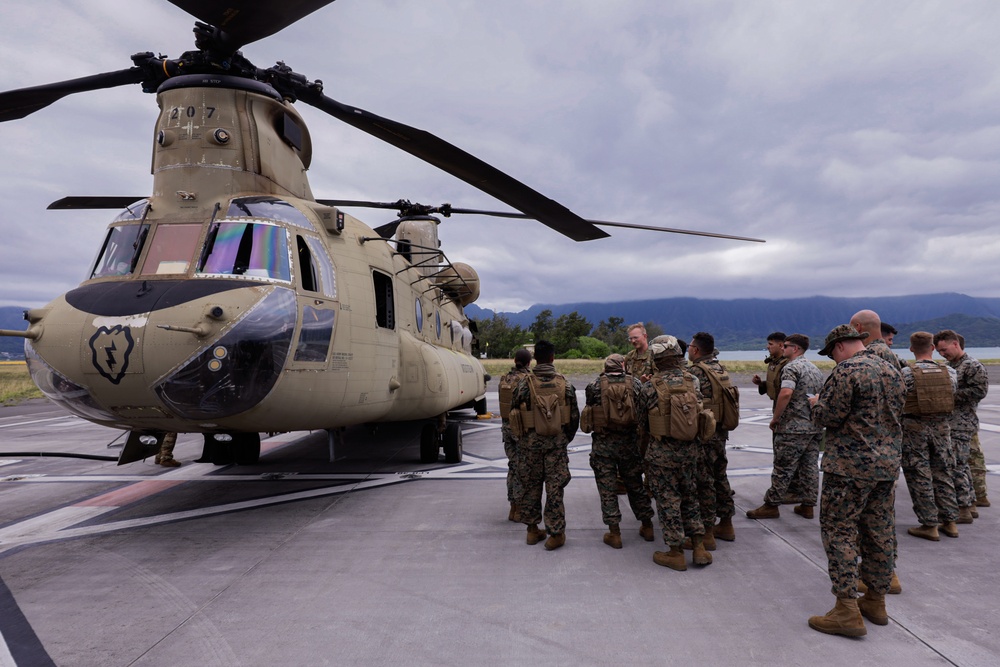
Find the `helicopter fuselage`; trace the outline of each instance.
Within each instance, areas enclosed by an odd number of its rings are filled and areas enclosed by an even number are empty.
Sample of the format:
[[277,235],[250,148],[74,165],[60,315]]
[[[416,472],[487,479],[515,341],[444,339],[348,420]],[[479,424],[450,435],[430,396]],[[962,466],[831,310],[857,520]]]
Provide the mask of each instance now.
[[161,110],[155,133],[152,196],[121,213],[112,224],[86,281],[42,308],[30,310],[26,355],[32,377],[46,395],[89,421],[137,432],[266,432],[333,428],[361,423],[433,418],[483,397],[486,375],[471,350],[472,334],[462,308],[478,296],[477,278],[469,266],[441,265],[434,217],[404,222],[393,239],[384,239],[358,219],[314,200],[305,175],[312,155],[309,134],[297,111],[265,83],[220,77],[188,76],[166,82],[157,95]]

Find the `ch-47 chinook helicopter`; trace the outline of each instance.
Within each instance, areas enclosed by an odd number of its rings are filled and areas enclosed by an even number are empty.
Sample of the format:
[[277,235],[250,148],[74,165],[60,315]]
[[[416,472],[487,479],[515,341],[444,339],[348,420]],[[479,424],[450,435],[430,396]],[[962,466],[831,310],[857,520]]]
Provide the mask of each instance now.
[[[321,86],[280,63],[266,70],[255,67],[238,49],[285,28],[333,0],[169,0],[196,18],[195,49],[175,59],[138,52],[127,69],[0,94],[0,122],[22,118],[72,93],[134,83],[157,96],[160,113],[154,130],[152,195],[145,197],[69,197],[49,208],[121,208],[110,225],[89,275],[79,287],[26,314],[27,330],[0,333],[25,338],[25,355],[33,380],[47,397],[81,418],[130,433],[119,464],[139,459],[157,446],[166,432],[203,433],[208,455],[216,462],[255,463],[260,455],[260,432],[324,429],[384,421],[422,421],[420,460],[436,461],[442,448],[449,463],[462,460],[461,427],[445,419],[449,411],[470,406],[485,411],[486,372],[472,352],[474,332],[462,309],[479,296],[478,276],[472,267],[448,260],[438,246],[438,217],[460,212],[535,219],[578,242],[608,236],[597,224],[749,240],[744,237],[587,220],[473,156],[432,135],[328,98]],[[312,158],[310,135],[293,102],[306,103],[438,167],[519,210],[520,214],[413,205],[315,199],[305,175]],[[373,229],[340,209],[351,205],[398,209],[399,220]]]

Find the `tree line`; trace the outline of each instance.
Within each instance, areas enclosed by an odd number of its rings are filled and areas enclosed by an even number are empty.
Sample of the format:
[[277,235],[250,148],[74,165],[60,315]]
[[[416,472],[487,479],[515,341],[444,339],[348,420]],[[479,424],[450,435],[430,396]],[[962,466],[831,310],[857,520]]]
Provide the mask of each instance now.
[[[594,326],[576,311],[554,318],[551,310],[547,309],[539,313],[531,325],[525,329],[518,325],[511,325],[507,317],[500,314],[494,314],[492,318],[482,318],[474,320],[478,330],[479,350],[489,358],[511,358],[517,349],[540,340],[548,340],[553,343],[558,358],[580,358],[601,359],[614,352],[625,354],[632,348],[628,341],[627,327],[633,323],[626,323],[622,317],[611,316]],[[645,322],[644,326],[650,339],[663,333],[662,327],[652,322]]]

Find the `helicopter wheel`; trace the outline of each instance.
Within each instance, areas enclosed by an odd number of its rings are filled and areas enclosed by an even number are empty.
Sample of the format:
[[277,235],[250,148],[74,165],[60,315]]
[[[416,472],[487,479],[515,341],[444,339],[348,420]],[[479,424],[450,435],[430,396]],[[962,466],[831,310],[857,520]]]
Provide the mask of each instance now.
[[463,458],[462,435],[461,427],[459,423],[451,423],[447,425],[444,435],[444,441],[445,463],[461,463]]
[[247,433],[236,436],[229,446],[233,460],[238,465],[254,465],[259,462],[260,452],[260,433]]
[[486,398],[484,396],[482,399],[478,399],[474,401],[474,409],[477,415],[483,415],[487,414],[488,410]]
[[420,443],[420,463],[436,463],[438,459],[440,444],[436,424],[429,422],[424,425],[421,432]]

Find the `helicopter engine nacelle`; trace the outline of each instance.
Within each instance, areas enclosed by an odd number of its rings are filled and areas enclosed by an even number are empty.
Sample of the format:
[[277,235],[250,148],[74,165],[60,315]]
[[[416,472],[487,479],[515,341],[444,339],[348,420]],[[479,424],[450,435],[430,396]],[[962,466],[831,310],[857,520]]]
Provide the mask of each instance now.
[[442,270],[435,279],[436,284],[443,291],[464,307],[476,301],[480,294],[480,283],[478,275],[474,268],[465,263],[457,262]]

